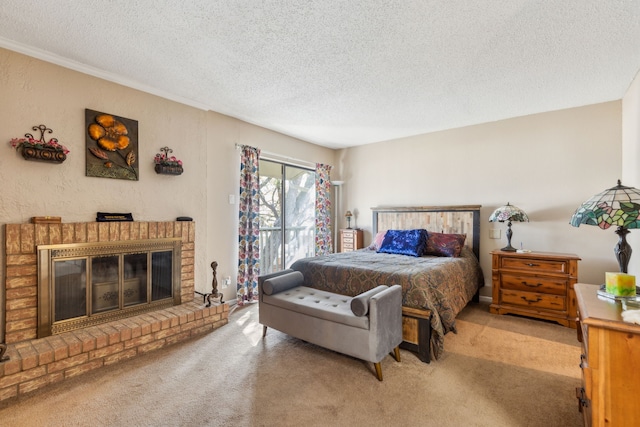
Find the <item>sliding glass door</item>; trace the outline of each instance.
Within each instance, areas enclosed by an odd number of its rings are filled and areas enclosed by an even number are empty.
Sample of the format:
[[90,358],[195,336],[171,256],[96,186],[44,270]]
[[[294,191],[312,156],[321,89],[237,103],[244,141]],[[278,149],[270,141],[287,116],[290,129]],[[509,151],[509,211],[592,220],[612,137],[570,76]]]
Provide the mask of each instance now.
[[260,190],[260,275],[287,269],[295,260],[314,255],[315,191],[315,171],[303,168],[267,160],[259,160]]

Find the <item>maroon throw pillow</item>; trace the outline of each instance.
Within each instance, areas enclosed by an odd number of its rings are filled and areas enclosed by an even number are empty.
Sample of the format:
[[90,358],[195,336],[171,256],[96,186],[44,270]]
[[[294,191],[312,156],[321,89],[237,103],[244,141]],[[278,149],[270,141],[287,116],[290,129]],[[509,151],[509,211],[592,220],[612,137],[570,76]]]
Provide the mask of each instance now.
[[425,255],[452,257],[459,257],[466,239],[466,234],[429,233],[425,253]]

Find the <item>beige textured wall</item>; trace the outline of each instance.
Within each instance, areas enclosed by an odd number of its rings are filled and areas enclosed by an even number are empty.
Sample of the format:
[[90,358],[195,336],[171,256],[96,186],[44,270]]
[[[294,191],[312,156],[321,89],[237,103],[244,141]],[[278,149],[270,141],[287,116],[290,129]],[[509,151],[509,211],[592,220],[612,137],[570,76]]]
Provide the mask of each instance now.
[[[235,278],[237,267],[237,204],[229,205],[228,194],[237,197],[239,180],[239,153],[235,148],[234,143],[250,145],[306,161],[333,164],[335,151],[311,144],[215,113],[200,110],[0,48],[0,148],[0,179],[2,183],[0,218],[1,224],[28,222],[32,216],[61,216],[64,222],[95,221],[96,212],[132,212],[136,221],[172,221],[178,216],[192,216],[196,222],[196,266],[195,289],[204,292],[210,290],[212,278],[210,264],[214,259],[219,263],[218,278],[231,275],[232,285],[224,291],[225,299],[235,298]],[[138,120],[140,175],[139,182],[85,176],[84,108]],[[25,161],[9,144],[10,139],[31,132],[31,127],[44,124],[55,131],[51,135],[72,150],[63,165]],[[185,172],[179,176],[156,175],[152,157],[164,146],[169,146],[184,163]],[[4,247],[0,253],[4,260]]]
[[[490,285],[491,273],[490,251],[506,246],[505,224],[487,222],[494,209],[508,202],[522,208],[529,215],[531,223],[514,223],[512,245],[539,251],[577,253],[582,259],[579,268],[579,280],[596,283],[604,281],[604,272],[616,267],[613,249],[618,237],[613,233],[587,226],[575,228],[568,223],[576,208],[591,196],[615,184],[621,173],[621,101],[528,116],[341,150],[338,154],[339,175],[346,181],[343,187],[343,207],[357,212],[357,225],[365,230],[365,243],[370,243],[372,216],[370,208],[381,205],[440,205],[481,204],[481,261],[486,281]],[[502,239],[489,239],[489,228],[501,228]],[[482,295],[489,295],[489,289],[485,289]]]
[[[623,171],[622,175],[624,184],[633,187],[640,188],[640,74],[638,74],[630,86],[622,101],[622,133],[623,137],[622,148],[623,163],[622,164]],[[626,238],[633,250],[631,260],[629,264],[629,273],[638,276],[638,283],[640,286],[640,230],[632,230]]]

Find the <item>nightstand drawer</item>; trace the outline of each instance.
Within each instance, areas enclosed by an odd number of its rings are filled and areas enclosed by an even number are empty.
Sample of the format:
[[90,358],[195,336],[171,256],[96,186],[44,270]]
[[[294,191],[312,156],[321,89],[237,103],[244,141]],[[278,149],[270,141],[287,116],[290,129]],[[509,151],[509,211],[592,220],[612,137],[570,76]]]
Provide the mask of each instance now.
[[560,260],[544,260],[533,258],[514,258],[504,257],[501,261],[501,268],[512,269],[529,270],[539,272],[546,272],[566,274],[568,273],[567,262]]
[[501,279],[501,285],[502,289],[520,290],[523,291],[549,294],[560,295],[566,295],[567,291],[567,280],[562,278],[544,277],[539,277],[534,275],[503,273]]
[[353,244],[354,240],[352,236],[346,236],[346,234],[343,238],[343,244],[347,245],[348,244]]
[[562,311],[566,310],[566,298],[563,296],[511,290],[501,290],[501,302],[504,304],[509,304],[528,307],[532,308],[553,310],[558,311]]

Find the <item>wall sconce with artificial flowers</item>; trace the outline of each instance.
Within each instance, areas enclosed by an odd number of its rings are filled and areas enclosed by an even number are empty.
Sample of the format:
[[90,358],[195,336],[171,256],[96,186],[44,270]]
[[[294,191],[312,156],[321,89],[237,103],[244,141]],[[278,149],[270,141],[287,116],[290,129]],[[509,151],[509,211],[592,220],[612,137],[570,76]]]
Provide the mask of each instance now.
[[10,145],[17,150],[21,151],[23,158],[27,160],[42,161],[57,163],[61,163],[65,161],[68,153],[70,152],[64,145],[60,144],[56,138],[52,138],[46,142],[44,135],[46,133],[53,133],[52,129],[48,128],[43,124],[32,127],[32,130],[40,130],[40,138],[36,139],[32,134],[27,133],[24,138],[14,138],[10,140]]
[[161,153],[157,153],[154,158],[155,168],[156,173],[160,174],[179,175],[183,173],[182,161],[177,159],[175,156],[170,156],[168,155],[174,151],[166,146],[160,149]]

